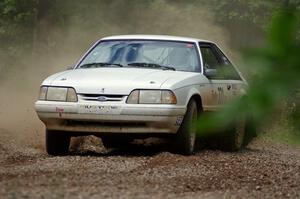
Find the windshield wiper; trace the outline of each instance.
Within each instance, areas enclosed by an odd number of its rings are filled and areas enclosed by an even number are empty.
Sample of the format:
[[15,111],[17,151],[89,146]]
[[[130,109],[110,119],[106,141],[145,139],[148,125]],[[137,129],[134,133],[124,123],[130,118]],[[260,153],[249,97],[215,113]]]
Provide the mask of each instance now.
[[169,66],[164,66],[159,64],[153,63],[135,62],[137,63],[129,63],[128,66],[142,67],[149,68],[159,68],[165,70],[171,70],[175,71],[177,70],[173,67]]
[[123,67],[123,65],[121,64],[116,63],[100,62],[96,63],[95,61],[95,63],[91,63],[85,64],[80,66],[79,68],[94,68],[103,67],[107,67],[114,66]]

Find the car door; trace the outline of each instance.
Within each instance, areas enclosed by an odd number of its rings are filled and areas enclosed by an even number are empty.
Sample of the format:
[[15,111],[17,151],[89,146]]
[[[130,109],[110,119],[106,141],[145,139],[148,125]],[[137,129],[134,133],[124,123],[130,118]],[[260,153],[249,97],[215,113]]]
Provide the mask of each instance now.
[[[210,110],[216,110],[221,107],[227,102],[232,99],[234,95],[233,90],[238,90],[238,83],[242,80],[236,71],[232,66],[229,60],[222,52],[217,46],[211,43],[199,43],[201,53],[203,62],[203,66],[204,74],[208,80],[209,84],[208,88],[210,89],[208,96],[208,101],[206,109]],[[213,71],[216,73],[213,75],[208,73],[208,71]]]
[[226,55],[221,51],[222,50],[215,45],[214,44],[214,49],[215,47],[217,53],[221,60],[221,70],[224,71],[225,71],[223,78],[226,80],[227,88],[229,95],[229,100],[233,99],[234,98],[239,97],[246,94],[246,90],[247,84],[245,80],[242,77],[240,73],[234,66],[230,61]]

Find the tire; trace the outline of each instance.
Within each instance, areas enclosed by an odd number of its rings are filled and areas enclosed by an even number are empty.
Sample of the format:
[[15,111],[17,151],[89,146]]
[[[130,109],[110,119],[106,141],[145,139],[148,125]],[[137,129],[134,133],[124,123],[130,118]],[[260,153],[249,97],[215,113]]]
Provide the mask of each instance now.
[[67,154],[69,150],[70,142],[71,137],[64,132],[58,131],[46,130],[46,150],[49,155],[58,156]]
[[111,136],[113,137],[102,137],[101,139],[104,147],[107,148],[124,148],[128,146],[131,141],[131,139],[126,139],[126,138]]
[[257,132],[256,125],[252,117],[248,117],[246,125],[245,133],[245,137],[243,145],[245,147],[257,136]]
[[228,151],[237,151],[243,148],[246,134],[246,120],[244,119],[237,119],[235,123],[236,124],[231,125],[223,134],[223,136],[221,136],[219,140],[219,144],[223,150]]
[[196,127],[192,125],[192,122],[196,120],[198,115],[197,106],[196,102],[193,99],[188,103],[187,110],[182,123],[177,133],[175,138],[174,147],[177,153],[185,155],[191,155],[194,151],[196,139]]

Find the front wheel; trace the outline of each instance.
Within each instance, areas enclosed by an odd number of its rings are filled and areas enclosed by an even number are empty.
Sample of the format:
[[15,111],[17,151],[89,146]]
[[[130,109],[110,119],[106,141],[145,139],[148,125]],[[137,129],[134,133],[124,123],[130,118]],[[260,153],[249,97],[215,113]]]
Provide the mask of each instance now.
[[198,113],[197,112],[197,106],[196,102],[193,99],[188,103],[187,110],[182,123],[176,135],[174,145],[175,143],[174,149],[175,147],[176,152],[186,155],[191,155],[193,152],[195,147],[196,133],[196,128],[193,124],[193,123],[197,118]]
[[60,155],[65,155],[68,153],[69,149],[70,141],[71,137],[64,132],[59,131],[47,130],[46,131],[46,150],[49,155],[59,156]]

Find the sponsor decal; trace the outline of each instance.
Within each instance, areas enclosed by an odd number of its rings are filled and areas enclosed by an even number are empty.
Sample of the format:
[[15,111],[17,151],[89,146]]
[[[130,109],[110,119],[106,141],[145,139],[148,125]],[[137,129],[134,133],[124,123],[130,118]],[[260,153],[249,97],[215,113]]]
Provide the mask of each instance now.
[[192,44],[187,44],[186,47],[189,48],[193,48],[195,46]]
[[59,117],[61,117],[63,112],[64,112],[64,109],[62,108],[56,107],[56,111],[59,115]]
[[230,90],[232,86],[231,85],[227,85],[227,90]]
[[178,116],[176,120],[176,121],[175,125],[178,126],[180,126],[183,120],[183,116]]

